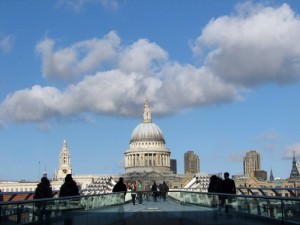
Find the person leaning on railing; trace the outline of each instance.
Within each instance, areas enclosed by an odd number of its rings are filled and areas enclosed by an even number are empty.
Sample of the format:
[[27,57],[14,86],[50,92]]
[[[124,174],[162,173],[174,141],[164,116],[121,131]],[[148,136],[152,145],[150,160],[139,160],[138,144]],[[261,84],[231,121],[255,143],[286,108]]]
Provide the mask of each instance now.
[[[73,179],[71,174],[67,174],[65,178],[65,181],[61,187],[59,193],[59,197],[76,196],[80,195],[79,193],[79,189],[76,183]],[[73,224],[73,218],[68,216],[64,218],[64,224]]]
[[[233,180],[229,178],[229,174],[230,173],[226,172],[224,174],[224,180],[222,182],[222,193],[235,194],[236,194],[236,188],[234,180]],[[227,200],[230,204],[232,200],[232,198],[231,197],[224,195],[222,195],[221,198],[221,207],[225,207],[225,212],[228,212],[228,206],[227,204],[225,205],[226,201]]]
[[[210,181],[208,187],[208,193],[221,193],[222,191],[222,179],[219,177],[215,175],[213,175],[210,177]],[[219,205],[220,197],[220,196],[213,195],[212,198],[211,204],[214,208],[215,207]]]
[[116,192],[124,192],[124,202],[125,200],[125,196],[127,192],[127,188],[125,184],[124,183],[123,177],[120,177],[118,182],[117,182],[113,188],[113,190],[111,191]]
[[65,182],[64,183],[61,187],[59,193],[59,197],[72,196],[80,195],[79,194],[79,189],[76,183],[73,179],[71,174],[67,174],[65,178]]
[[[33,197],[35,199],[52,198],[53,196],[52,188],[51,187],[50,182],[46,177],[42,177],[41,180],[42,181],[38,184]],[[36,202],[35,205],[37,209],[37,211],[38,221],[42,221],[44,216],[45,216],[46,221],[48,221],[50,217],[50,212],[51,211],[46,209],[47,202],[43,202],[45,201],[41,202]]]

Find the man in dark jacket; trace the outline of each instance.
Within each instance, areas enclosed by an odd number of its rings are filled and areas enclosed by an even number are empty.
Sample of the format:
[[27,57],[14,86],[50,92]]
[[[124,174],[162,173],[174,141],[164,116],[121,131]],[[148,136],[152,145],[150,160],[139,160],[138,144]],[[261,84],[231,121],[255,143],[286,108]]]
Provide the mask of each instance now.
[[126,191],[127,193],[127,188],[125,184],[124,185],[123,177],[120,177],[118,182],[117,182],[113,188],[113,190],[111,191],[116,192],[124,192],[124,198],[125,200]]
[[[222,193],[235,194],[236,194],[236,188],[234,180],[233,180],[229,178],[229,174],[230,173],[226,172],[224,174],[224,180],[222,182]],[[231,197],[229,197],[225,195],[224,194],[221,198],[221,206],[224,207],[226,200],[227,198],[229,202],[230,200],[231,202]],[[228,207],[226,204],[225,208],[225,212],[228,212]]]
[[65,181],[63,185],[61,186],[59,194],[59,197],[72,196],[74,196],[79,195],[79,191],[78,187],[76,183],[73,179],[71,174],[67,174],[65,178]]
[[[59,194],[59,197],[73,196],[77,196],[81,194],[79,194],[79,189],[76,183],[73,179],[71,174],[67,174],[65,178],[65,181],[63,185],[61,186]],[[64,224],[67,225],[72,225],[73,223],[73,218],[71,217],[65,217],[64,220]]]
[[[46,177],[42,177],[41,180],[42,181],[38,184],[33,197],[35,199],[52,198],[53,196],[52,188],[51,187],[50,182]],[[51,211],[47,210],[47,201],[44,201],[40,202],[36,202],[35,205],[37,209],[36,211],[37,213],[39,223],[42,223],[44,215],[47,224],[50,224],[49,220],[50,218],[50,212]]]

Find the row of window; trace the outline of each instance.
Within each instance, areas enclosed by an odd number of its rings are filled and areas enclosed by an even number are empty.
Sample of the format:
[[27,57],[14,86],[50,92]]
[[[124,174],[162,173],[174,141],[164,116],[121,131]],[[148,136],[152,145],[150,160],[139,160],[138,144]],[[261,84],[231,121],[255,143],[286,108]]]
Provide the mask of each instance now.
[[150,145],[155,146],[163,146],[163,144],[159,142],[145,142],[139,143],[140,142],[132,144],[132,146],[136,146],[145,145],[152,146]]
[[4,188],[0,191],[5,192],[24,192],[33,191],[36,189],[32,187],[33,188],[24,188],[20,187],[22,188]]

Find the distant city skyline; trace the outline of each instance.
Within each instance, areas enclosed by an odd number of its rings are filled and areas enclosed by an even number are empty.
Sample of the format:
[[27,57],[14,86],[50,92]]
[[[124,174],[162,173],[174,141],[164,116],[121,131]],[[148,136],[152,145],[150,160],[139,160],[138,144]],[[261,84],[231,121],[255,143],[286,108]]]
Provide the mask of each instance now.
[[269,173],[272,169],[274,177],[288,178],[292,167],[293,151],[298,162],[300,158],[300,109],[298,101],[300,94],[300,48],[297,44],[300,38],[300,2],[275,0],[267,1],[239,1],[235,0],[221,1],[168,0],[162,1],[87,0],[23,1],[0,1],[0,180],[37,180],[45,169],[51,178],[59,166],[58,158],[64,140],[67,140],[71,156],[72,172],[76,174],[124,174],[124,155],[134,128],[141,122],[145,97],[149,98],[153,121],[163,132],[167,148],[171,151],[170,159],[177,159],[177,173],[184,174],[184,153],[191,149],[198,155],[201,162],[200,170],[211,174],[228,171],[231,175],[243,174],[243,158],[248,151],[255,150],[260,154],[261,168]]

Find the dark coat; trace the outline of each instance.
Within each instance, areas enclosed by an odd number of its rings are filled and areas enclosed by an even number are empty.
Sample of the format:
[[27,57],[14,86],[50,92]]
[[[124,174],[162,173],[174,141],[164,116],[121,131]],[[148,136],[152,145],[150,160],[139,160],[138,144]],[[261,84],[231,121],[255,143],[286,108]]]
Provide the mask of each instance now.
[[52,188],[51,187],[49,181],[43,181],[42,179],[42,183],[41,181],[37,186],[36,191],[35,189],[34,199],[48,198],[52,198],[53,196]]
[[59,194],[59,197],[72,196],[80,195],[79,194],[79,190],[77,185],[75,181],[71,180],[73,181],[65,181],[65,183],[61,186]]
[[215,175],[214,175],[210,178],[210,182],[208,188],[208,192],[215,193],[221,193],[222,191],[222,182],[221,178],[220,178]]
[[236,189],[234,180],[230,179],[231,178],[227,178],[223,180],[222,183],[222,192],[225,193],[236,194]]
[[127,188],[125,184],[122,182],[120,181],[119,180],[113,188],[113,192],[124,192],[126,195],[127,189]]

